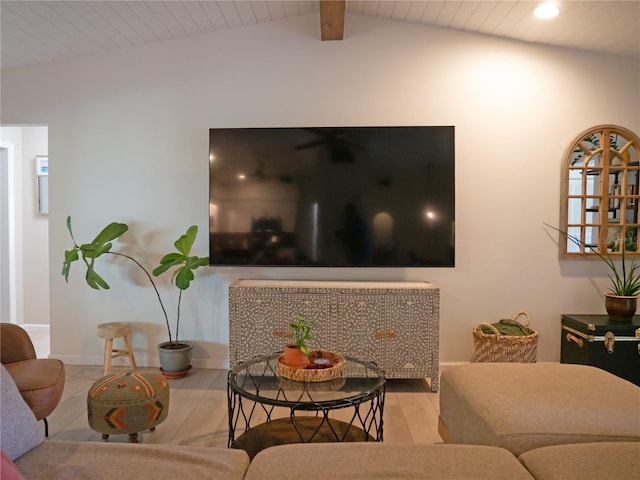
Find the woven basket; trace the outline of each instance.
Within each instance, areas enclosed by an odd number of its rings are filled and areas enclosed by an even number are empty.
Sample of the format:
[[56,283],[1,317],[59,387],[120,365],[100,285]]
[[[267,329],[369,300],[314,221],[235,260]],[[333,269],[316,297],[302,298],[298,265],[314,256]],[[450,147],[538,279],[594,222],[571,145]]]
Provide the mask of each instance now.
[[[519,312],[513,316],[513,320],[517,320],[521,316],[525,316],[526,320],[524,324],[531,332],[529,335],[520,336],[508,335],[501,335],[499,331],[492,325],[487,323],[482,323],[473,329],[474,351],[472,362],[504,362],[535,363],[537,357],[538,333],[533,329],[529,327],[530,321],[527,312]],[[488,327],[495,333],[486,334],[481,330],[484,325]]]
[[303,382],[321,382],[338,379],[344,377],[346,369],[346,362],[343,356],[336,353],[324,350],[312,350],[309,355],[310,360],[321,358],[326,358],[332,360],[333,367],[321,369],[296,368],[290,367],[284,363],[284,353],[277,358],[276,371],[277,375],[288,379]]
[[320,381],[315,381],[309,382],[292,380],[278,375],[277,380],[278,385],[281,389],[289,391],[320,392],[331,392],[340,390],[346,383],[347,377],[339,377],[332,380]]

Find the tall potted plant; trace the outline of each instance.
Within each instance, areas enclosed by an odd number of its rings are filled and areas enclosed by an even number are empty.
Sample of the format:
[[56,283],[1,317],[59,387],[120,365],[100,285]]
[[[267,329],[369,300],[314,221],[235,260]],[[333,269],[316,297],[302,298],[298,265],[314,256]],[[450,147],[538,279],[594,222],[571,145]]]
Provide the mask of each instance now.
[[605,308],[609,316],[613,320],[624,321],[629,321],[635,314],[637,307],[637,302],[640,291],[640,265],[636,264],[635,257],[628,266],[625,255],[627,241],[626,237],[620,241],[621,265],[619,270],[612,258],[607,254],[602,254],[593,247],[586,244],[576,237],[551,225],[543,224],[557,231],[574,243],[590,249],[594,253],[606,264],[610,271],[608,275],[611,284],[608,292],[604,293],[605,301]]
[[[191,352],[193,344],[179,339],[180,315],[182,292],[187,289],[195,278],[194,271],[200,267],[208,265],[208,257],[191,256],[191,250],[199,228],[194,224],[182,235],[174,243],[176,250],[163,256],[159,265],[153,271],[153,276],[149,272],[140,262],[131,256],[120,252],[112,251],[112,242],[128,231],[128,226],[122,223],[112,222],[101,231],[91,243],[78,244],[74,237],[71,224],[71,217],[67,217],[67,228],[74,245],[70,250],[66,250],[62,273],[67,282],[72,263],[81,259],[87,268],[85,278],[88,285],[97,290],[111,288],[108,284],[95,270],[95,260],[103,255],[109,254],[125,258],[131,261],[144,272],[154,290],[162,311],[169,340],[158,345],[161,368],[164,375],[171,377],[184,376],[190,367]],[[171,280],[178,289],[178,299],[174,334],[161,295],[152,277],[160,275],[174,268]],[[176,361],[174,357],[182,358]]]

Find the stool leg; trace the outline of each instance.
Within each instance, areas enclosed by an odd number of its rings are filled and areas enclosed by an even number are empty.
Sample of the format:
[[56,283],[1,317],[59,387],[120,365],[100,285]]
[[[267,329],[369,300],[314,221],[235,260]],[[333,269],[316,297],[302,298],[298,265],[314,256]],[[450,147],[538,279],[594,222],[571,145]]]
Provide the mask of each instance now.
[[109,437],[109,434],[102,434],[102,436],[101,436],[103,441],[107,441]]
[[43,420],[45,428],[45,437],[48,437],[48,423],[46,418],[43,418]]
[[129,435],[129,443],[138,443],[138,433],[132,433],[130,434]]
[[113,346],[113,338],[109,338],[105,340],[104,363],[104,374],[107,375],[111,373],[112,352]]
[[132,369],[137,369],[137,367],[134,356],[129,335],[125,335],[124,337],[125,347],[128,353],[130,364]]

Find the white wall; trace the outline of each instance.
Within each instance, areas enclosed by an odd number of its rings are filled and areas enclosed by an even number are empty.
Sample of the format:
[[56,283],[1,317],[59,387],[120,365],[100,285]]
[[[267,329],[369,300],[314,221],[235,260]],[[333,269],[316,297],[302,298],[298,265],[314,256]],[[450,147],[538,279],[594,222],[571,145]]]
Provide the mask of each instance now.
[[[348,16],[345,41],[320,42],[317,14],[190,38],[2,73],[2,122],[39,122],[49,124],[49,156],[56,166],[50,173],[50,214],[52,355],[72,363],[101,363],[101,345],[94,330],[98,323],[121,320],[135,321],[134,348],[141,364],[156,362],[155,344],[165,339],[159,308],[150,289],[133,269],[106,264],[101,271],[113,287],[106,293],[86,288],[79,268],[72,270],[69,286],[58,273],[61,255],[70,244],[64,219],[71,214],[78,239],[89,241],[101,226],[116,219],[131,224],[121,246],[152,266],[186,227],[194,222],[206,233],[208,214],[208,128],[217,127],[352,125],[456,125],[456,267],[452,269],[212,269],[201,274],[184,299],[183,318],[184,337],[198,340],[194,366],[223,366],[228,358],[228,284],[238,278],[279,278],[429,280],[441,286],[441,362],[469,361],[472,350],[471,328],[478,323],[507,317],[519,310],[527,310],[540,333],[539,360],[559,360],[560,313],[604,313],[601,293],[608,283],[601,262],[559,260],[554,237],[543,229],[542,222],[558,224],[561,161],[565,148],[584,128],[608,122],[640,131],[639,62],[354,15]],[[201,234],[194,251],[207,254],[207,237]]]
[[15,255],[15,300],[16,324],[49,324],[49,288],[48,215],[37,214],[35,155],[46,155],[48,150],[48,139],[47,126],[5,126],[0,128],[0,140],[4,143],[8,143],[14,146],[14,169],[13,182],[15,223],[14,227]]

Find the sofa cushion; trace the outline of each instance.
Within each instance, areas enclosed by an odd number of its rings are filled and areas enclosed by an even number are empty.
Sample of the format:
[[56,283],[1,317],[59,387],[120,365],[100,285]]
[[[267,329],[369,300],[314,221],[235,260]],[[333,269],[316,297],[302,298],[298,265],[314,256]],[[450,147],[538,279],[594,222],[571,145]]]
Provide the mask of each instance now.
[[249,457],[244,451],[217,447],[206,447],[116,443],[62,441],[48,440],[14,462],[26,478],[66,480],[85,478],[95,480],[109,479],[174,478],[193,480],[199,479],[238,480],[243,478],[249,464]]
[[531,476],[510,452],[501,448],[481,446],[432,444],[414,445],[390,444],[368,442],[364,443],[314,443],[283,445],[268,448],[255,455],[244,480],[282,480],[286,479],[323,480],[334,478],[354,480],[397,480],[404,479],[443,480],[464,479],[487,480],[532,480]]
[[34,414],[23,398],[18,389],[15,382],[4,366],[0,364],[0,447],[10,459],[14,460],[41,443],[43,439],[40,429]]
[[506,448],[516,455],[531,449],[549,445],[589,442],[618,441],[640,441],[640,418],[637,407],[640,403],[640,387],[600,369],[591,366],[551,363],[473,363],[453,367],[444,371],[441,377],[440,404],[440,417],[446,428],[447,440],[455,443],[493,445]]
[[0,464],[0,475],[3,480],[24,480],[24,478],[20,472],[17,467],[5,453],[3,450],[0,450],[1,457]]
[[537,480],[551,480],[567,478],[573,478],[583,480],[622,479],[640,478],[640,442],[600,442],[592,443],[571,444],[543,447],[520,454],[519,459],[523,464]]

